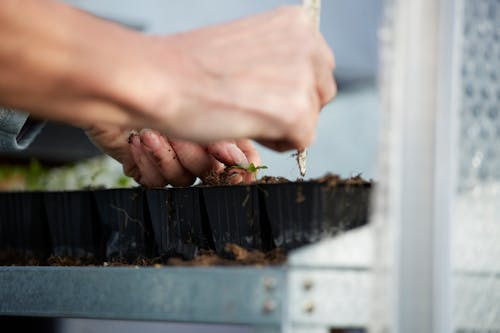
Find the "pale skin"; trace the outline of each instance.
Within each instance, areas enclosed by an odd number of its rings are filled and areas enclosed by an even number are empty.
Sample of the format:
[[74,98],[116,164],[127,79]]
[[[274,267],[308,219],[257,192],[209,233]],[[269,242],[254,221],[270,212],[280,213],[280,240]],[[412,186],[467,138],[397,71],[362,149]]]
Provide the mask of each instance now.
[[[86,129],[89,136],[97,146],[123,164],[124,172],[146,186],[186,186],[214,171],[221,173],[225,165],[262,163],[251,139],[278,151],[305,148],[313,142],[320,109],[337,94],[333,76],[334,56],[323,38],[300,7],[290,6],[231,22],[179,34],[164,36],[148,36],[127,29],[51,0],[1,0],[0,10],[0,105],[29,111],[32,116],[66,122]],[[232,178],[234,183],[252,181],[252,174],[241,173]],[[136,130],[139,134],[130,136],[130,130]]]

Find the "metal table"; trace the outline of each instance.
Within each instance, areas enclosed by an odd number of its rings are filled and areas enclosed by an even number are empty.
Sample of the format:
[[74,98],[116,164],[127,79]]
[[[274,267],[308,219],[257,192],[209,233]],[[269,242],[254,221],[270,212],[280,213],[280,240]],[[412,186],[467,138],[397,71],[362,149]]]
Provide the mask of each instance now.
[[[364,327],[368,324],[371,275],[368,266],[371,238],[366,227],[295,251],[289,257],[287,265],[276,267],[163,267],[159,268],[133,267],[0,267],[0,315],[39,316],[65,318],[121,319],[134,320],[233,324],[254,326],[257,332],[328,332],[331,328]],[[366,245],[356,251],[349,251],[349,243],[354,247],[361,239]]]

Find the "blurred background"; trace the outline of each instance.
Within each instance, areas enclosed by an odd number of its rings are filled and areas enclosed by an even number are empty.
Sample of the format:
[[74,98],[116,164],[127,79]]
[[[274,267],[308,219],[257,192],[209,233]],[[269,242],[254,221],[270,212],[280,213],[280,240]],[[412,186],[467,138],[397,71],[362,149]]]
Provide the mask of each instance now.
[[[318,177],[328,172],[337,173],[345,177],[361,174],[366,178],[373,178],[377,143],[377,133],[379,125],[378,102],[375,81],[377,62],[377,26],[381,12],[381,0],[366,1],[362,0],[328,0],[323,2],[321,22],[321,30],[335,53],[337,65],[335,75],[339,89],[337,98],[323,110],[318,129],[317,138],[309,152],[306,178]],[[169,34],[218,23],[261,12],[283,5],[300,3],[300,1],[272,0],[263,1],[235,0],[216,0],[208,1],[182,0],[123,0],[67,0],[67,2],[99,16],[147,33],[156,34]],[[57,164],[76,161],[98,155],[99,151],[88,141],[83,131],[61,124],[49,123],[34,143],[25,151],[3,155],[1,159],[19,162],[33,156],[44,163]],[[279,154],[259,146],[264,164],[270,167],[263,174],[282,176],[293,179],[300,176],[292,152]],[[110,168],[118,167],[108,163]],[[61,144],[62,137],[65,143]]]

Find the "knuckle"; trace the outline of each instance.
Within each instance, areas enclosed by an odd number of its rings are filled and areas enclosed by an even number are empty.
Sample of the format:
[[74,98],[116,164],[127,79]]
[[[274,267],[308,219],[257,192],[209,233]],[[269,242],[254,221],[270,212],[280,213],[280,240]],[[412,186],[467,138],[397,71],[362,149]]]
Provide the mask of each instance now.
[[300,129],[302,123],[307,121],[311,108],[311,104],[309,100],[305,94],[301,94],[296,96],[293,100],[293,106],[289,107],[290,112],[286,118],[285,125],[288,130],[293,130]]
[[326,65],[332,70],[335,68],[336,64],[335,57],[334,53],[332,49],[328,44],[328,43],[323,36],[318,30],[317,33],[319,44],[321,48],[321,56]]
[[335,56],[332,50],[330,49],[329,49],[327,61],[330,69],[333,70],[336,68],[336,61]]
[[336,97],[338,89],[335,80],[332,80],[332,83],[330,93],[328,97],[327,95],[328,101],[328,102],[332,100]]

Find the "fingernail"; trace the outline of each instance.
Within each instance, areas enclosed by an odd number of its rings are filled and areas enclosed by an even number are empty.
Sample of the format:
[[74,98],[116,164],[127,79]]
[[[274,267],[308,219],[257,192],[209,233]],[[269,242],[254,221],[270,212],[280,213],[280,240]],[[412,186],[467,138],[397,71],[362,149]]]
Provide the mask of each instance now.
[[244,153],[234,144],[228,144],[226,150],[227,148],[227,153],[231,159],[232,159],[235,164],[244,166],[248,166],[249,163]]
[[160,142],[160,140],[157,134],[151,130],[147,129],[143,129],[142,131],[141,129],[141,141],[146,147],[147,148],[151,150],[155,150],[159,148]]
[[236,173],[234,174],[233,174],[228,177],[229,183],[234,185],[235,184],[239,184],[243,182],[243,178],[241,174]]
[[137,135],[133,135],[129,140],[133,146],[138,147],[139,147],[141,142],[139,136]]

